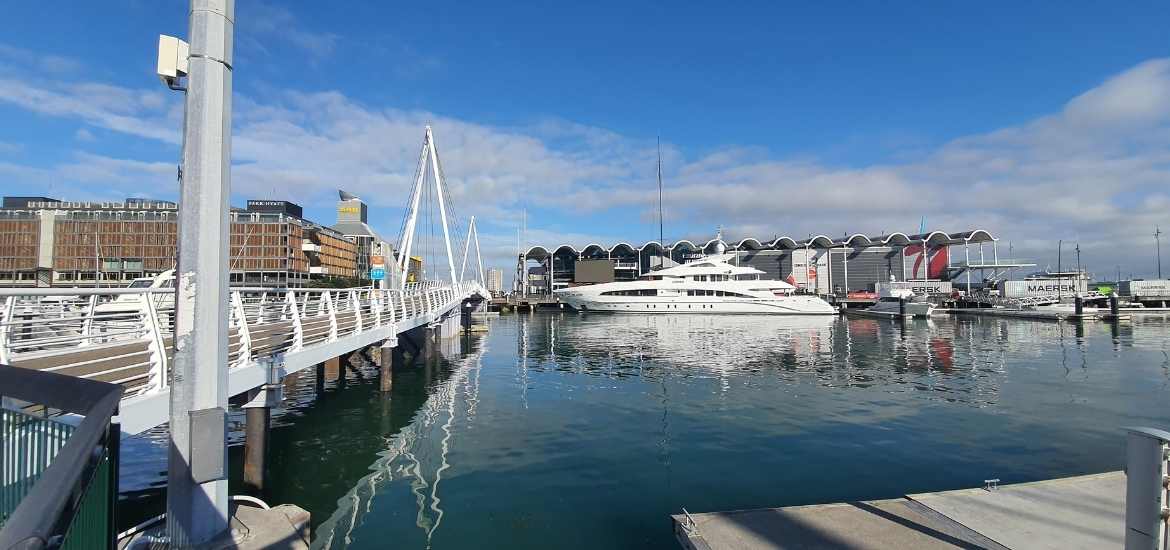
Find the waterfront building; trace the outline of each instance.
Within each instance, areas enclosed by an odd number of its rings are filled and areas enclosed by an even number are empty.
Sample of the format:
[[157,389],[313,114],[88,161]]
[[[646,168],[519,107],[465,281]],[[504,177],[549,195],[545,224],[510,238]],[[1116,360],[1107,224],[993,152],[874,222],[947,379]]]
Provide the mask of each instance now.
[[[176,266],[178,207],[174,202],[135,198],[120,202],[63,201],[45,197],[5,197],[0,212],[0,286],[123,286],[135,278],[155,276]],[[230,280],[233,285],[282,286],[304,286],[314,279],[336,277],[353,278],[357,277],[357,245],[342,233],[304,219],[301,207],[288,201],[251,200],[244,209],[231,208]]]
[[504,291],[503,282],[503,271],[499,268],[489,268],[486,272],[486,287],[493,296],[497,296],[502,295]]
[[[717,238],[700,244],[685,239],[666,245],[651,241],[638,247],[623,241],[608,247],[595,243],[578,248],[568,244],[551,247],[533,246],[518,258],[529,278],[529,293],[535,293],[598,281],[596,261],[603,262],[608,271],[602,279],[627,282],[662,266],[669,267],[722,251],[734,255],[733,264],[753,267],[766,273],[762,277],[784,280],[802,289],[820,294],[842,294],[850,292],[873,292],[877,284],[892,281],[953,281],[969,286],[981,286],[985,280],[999,280],[1007,277],[1012,269],[1028,265],[999,258],[995,237],[983,229],[955,233],[933,232],[922,234],[893,233],[879,236],[857,234],[834,239],[823,235],[798,240],[786,236],[766,240],[747,238],[730,242]],[[590,276],[583,278],[580,267],[587,265]]]

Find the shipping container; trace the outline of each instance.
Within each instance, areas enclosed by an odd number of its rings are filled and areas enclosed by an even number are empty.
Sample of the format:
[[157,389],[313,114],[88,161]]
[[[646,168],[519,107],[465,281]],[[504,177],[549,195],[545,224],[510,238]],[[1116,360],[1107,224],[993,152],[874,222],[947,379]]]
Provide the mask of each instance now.
[[883,282],[875,283],[875,292],[880,293],[886,290],[891,289],[901,290],[906,289],[910,290],[919,295],[938,294],[950,294],[953,290],[951,281],[942,281],[930,280],[928,281],[905,281]]
[[1001,296],[1011,298],[1052,295],[1053,294],[1063,294],[1070,295],[1087,292],[1088,281],[1084,279],[1069,279],[1047,278],[1045,279],[1037,279],[1002,281],[998,284],[998,289]]
[[1160,279],[1154,280],[1140,280],[1124,281],[1120,282],[1120,288],[1119,293],[1121,296],[1150,298],[1170,298],[1170,280]]

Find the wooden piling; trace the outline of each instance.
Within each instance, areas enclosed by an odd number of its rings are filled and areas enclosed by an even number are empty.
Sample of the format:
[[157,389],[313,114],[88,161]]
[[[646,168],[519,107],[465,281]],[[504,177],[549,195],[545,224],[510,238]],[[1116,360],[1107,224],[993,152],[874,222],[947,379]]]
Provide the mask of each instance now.
[[392,383],[393,355],[395,348],[389,345],[389,342],[385,342],[379,349],[380,388],[382,392],[390,392],[392,388]]
[[247,407],[246,412],[244,475],[244,485],[261,494],[265,489],[268,434],[270,426],[270,407]]

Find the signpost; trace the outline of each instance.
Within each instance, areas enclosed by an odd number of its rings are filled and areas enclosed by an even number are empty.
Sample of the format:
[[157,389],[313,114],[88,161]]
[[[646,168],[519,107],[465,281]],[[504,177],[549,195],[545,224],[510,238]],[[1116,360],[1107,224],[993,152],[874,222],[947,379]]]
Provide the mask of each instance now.
[[370,274],[370,279],[374,281],[381,281],[385,279],[386,272],[385,271],[385,257],[381,255],[372,255],[370,263],[371,267]]

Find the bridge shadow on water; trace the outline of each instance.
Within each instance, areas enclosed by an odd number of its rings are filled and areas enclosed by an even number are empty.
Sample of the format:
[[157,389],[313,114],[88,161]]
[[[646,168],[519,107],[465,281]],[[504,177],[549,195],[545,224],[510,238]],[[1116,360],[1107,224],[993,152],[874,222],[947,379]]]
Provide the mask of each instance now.
[[[319,386],[314,368],[286,377],[282,405],[272,409],[266,489],[258,493],[243,484],[244,437],[245,411],[233,404],[229,412],[229,494],[246,494],[258,497],[273,505],[291,502],[311,512],[314,531],[336,509],[338,500],[368,473],[379,452],[385,450],[389,439],[413,421],[433,390],[451,376],[454,360],[473,352],[481,345],[479,336],[465,335],[444,341],[439,358],[428,366],[421,358],[406,357],[405,364],[394,366],[391,392],[380,392],[379,368],[365,354],[355,353],[340,378],[336,369],[325,369],[325,382]],[[120,531],[165,511],[168,432],[165,425],[123,442],[123,460],[118,521]]]

